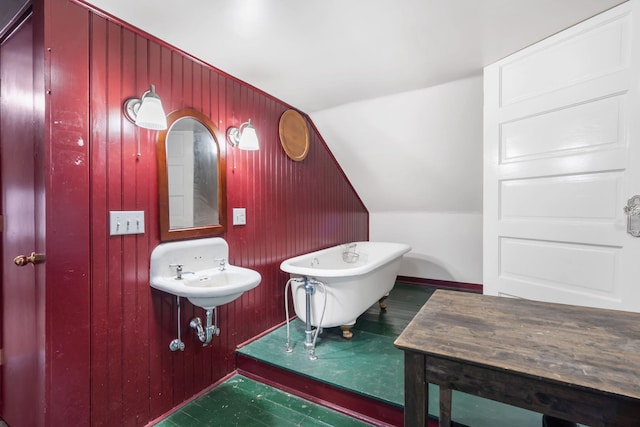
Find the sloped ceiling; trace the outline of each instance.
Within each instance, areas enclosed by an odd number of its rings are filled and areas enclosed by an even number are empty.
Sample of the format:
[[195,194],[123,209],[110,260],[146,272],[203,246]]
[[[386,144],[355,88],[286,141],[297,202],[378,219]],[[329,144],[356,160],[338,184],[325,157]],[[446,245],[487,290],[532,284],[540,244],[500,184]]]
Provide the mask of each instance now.
[[8,27],[19,12],[28,4],[29,0],[2,0],[0,4],[0,36],[5,32],[6,27]]
[[[405,212],[454,212],[478,214],[482,213],[482,67],[624,1],[618,0],[301,0],[75,0],[116,17],[287,103],[309,115],[370,212],[398,210]],[[29,0],[0,0],[0,18],[7,19]]]
[[479,73],[482,67],[539,40],[622,2],[617,0],[287,0],[84,0],[103,10],[308,113],[349,103],[427,87]]
[[622,2],[618,0],[194,0],[187,1],[150,0],[83,0],[165,41],[309,114],[332,152],[371,214],[393,212],[478,215],[482,214],[482,70],[484,66]]

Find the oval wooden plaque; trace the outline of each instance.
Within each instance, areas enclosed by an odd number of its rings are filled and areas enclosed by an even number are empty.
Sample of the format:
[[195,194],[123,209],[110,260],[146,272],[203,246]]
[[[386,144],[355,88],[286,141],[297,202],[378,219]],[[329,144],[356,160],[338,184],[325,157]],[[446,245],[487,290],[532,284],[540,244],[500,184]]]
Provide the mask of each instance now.
[[307,156],[309,148],[309,134],[306,122],[301,114],[293,109],[289,109],[282,114],[279,123],[279,134],[282,147],[288,156],[295,161],[302,161]]

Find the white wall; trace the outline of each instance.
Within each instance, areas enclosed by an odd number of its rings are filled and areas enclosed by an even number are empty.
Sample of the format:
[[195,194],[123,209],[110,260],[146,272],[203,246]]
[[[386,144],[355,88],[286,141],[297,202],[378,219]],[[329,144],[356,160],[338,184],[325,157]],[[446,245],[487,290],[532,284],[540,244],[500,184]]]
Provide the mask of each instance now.
[[370,214],[370,239],[380,241],[400,241],[412,245],[412,251],[403,258],[399,274],[403,276],[482,284],[482,213],[452,213],[408,212],[380,212]]
[[341,106],[311,114],[313,121],[370,212],[370,239],[405,242],[414,248],[405,258],[399,275],[474,283],[482,283],[482,76],[474,76],[434,87]]

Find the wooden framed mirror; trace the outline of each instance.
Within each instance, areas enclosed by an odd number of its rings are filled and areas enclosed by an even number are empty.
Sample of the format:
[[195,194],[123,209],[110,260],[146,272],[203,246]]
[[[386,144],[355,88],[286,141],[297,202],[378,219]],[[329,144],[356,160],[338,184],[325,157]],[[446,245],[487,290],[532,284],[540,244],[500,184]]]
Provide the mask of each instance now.
[[169,114],[167,118],[167,129],[159,132],[157,146],[160,241],[167,241],[216,236],[226,232],[226,173],[225,146],[217,138],[218,130],[211,120],[201,112],[191,108],[185,108]]

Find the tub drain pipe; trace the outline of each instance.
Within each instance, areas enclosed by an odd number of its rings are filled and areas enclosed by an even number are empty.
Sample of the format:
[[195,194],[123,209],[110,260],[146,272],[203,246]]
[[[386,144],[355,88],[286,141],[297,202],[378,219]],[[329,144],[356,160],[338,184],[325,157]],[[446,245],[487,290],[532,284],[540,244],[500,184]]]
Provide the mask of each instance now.
[[[290,344],[290,334],[288,296],[288,291],[292,282],[304,285],[305,293],[306,315],[305,340],[305,348],[308,349],[310,360],[316,360],[315,346],[318,335],[322,328],[321,327],[326,309],[327,295],[326,289],[323,283],[314,279],[310,279],[305,276],[304,278],[293,278],[288,281],[285,287],[285,302],[286,324],[286,337],[285,352],[290,353],[294,351]],[[311,323],[311,295],[315,294],[317,285],[321,287],[324,293],[323,307],[319,324],[313,331]]]
[[[307,349],[313,348],[313,341],[314,343],[313,334],[314,332],[312,328],[311,321],[311,296],[315,294],[316,290],[315,284],[305,276],[304,280],[305,297],[306,311],[305,342],[304,344]],[[318,328],[321,326],[319,324]]]
[[288,299],[288,291],[292,282],[303,283],[301,279],[296,278],[292,278],[287,281],[285,288],[285,302],[286,324],[286,338],[285,351],[288,353],[292,353],[293,349],[290,344],[290,325]]
[[[326,310],[327,297],[327,293],[326,288],[322,282],[314,280],[313,283],[318,286],[322,288],[324,294],[323,307],[319,323],[315,330],[315,332],[309,353],[309,360],[315,360],[318,358],[315,352],[315,347],[318,334],[322,328],[321,326],[323,322],[324,315]],[[310,313],[308,310],[307,314],[307,318],[310,319]]]

